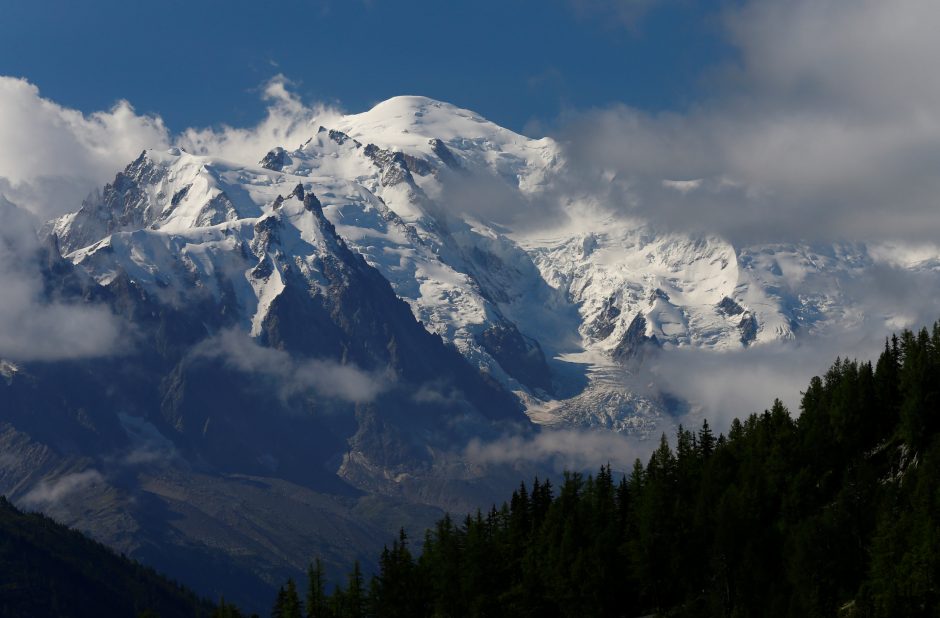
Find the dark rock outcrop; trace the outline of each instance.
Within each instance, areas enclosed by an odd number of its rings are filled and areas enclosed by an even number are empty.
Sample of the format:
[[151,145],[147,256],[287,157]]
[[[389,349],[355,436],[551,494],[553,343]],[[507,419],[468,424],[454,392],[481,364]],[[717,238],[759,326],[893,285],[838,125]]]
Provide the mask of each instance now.
[[725,296],[717,305],[717,309],[723,314],[727,316],[734,316],[744,314],[744,309],[735,301],[729,297]]
[[477,341],[500,365],[508,374],[529,388],[542,390],[548,393],[552,393],[552,377],[543,352],[538,342],[520,333],[514,324],[505,322],[490,327],[476,337]]
[[746,346],[750,345],[756,338],[758,330],[758,323],[756,318],[751,312],[745,312],[742,317],[738,325],[738,328],[741,334],[740,339],[743,345]]
[[448,167],[455,170],[459,170],[463,168],[455,156],[442,140],[433,137],[429,142],[433,153]]
[[617,321],[621,313],[621,309],[617,306],[615,297],[609,297],[605,302],[601,310],[588,328],[588,333],[594,340],[601,340],[605,339],[611,335],[616,327]]
[[648,350],[660,348],[661,344],[655,335],[649,336],[645,334],[647,323],[646,319],[642,314],[638,314],[631,322],[627,330],[614,350],[612,355],[617,360],[624,363],[642,361]]
[[399,151],[394,151],[383,149],[373,144],[368,144],[362,152],[382,171],[381,181],[384,186],[393,186],[406,181],[410,186],[415,184],[412,174],[425,175],[432,173],[433,169],[427,161],[412,156]]
[[285,149],[281,147],[276,147],[267,153],[260,162],[261,167],[274,171],[280,171],[286,166],[290,164],[290,158]]

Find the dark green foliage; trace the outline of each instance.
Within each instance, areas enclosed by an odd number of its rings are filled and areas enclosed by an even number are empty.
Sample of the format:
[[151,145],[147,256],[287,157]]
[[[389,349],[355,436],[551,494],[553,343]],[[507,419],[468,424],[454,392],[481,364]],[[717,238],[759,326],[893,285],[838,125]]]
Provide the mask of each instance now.
[[296,586],[293,579],[289,579],[286,585],[280,588],[271,614],[272,618],[303,618],[301,605]]
[[0,496],[0,615],[5,618],[54,616],[59,617],[143,616],[217,616],[221,618],[235,618],[241,615],[226,605],[230,613],[213,612],[212,605],[151,570],[114,553],[102,545],[40,514],[22,513],[4,498]]
[[715,437],[706,421],[696,433],[680,427],[674,445],[664,435],[645,467],[638,459],[630,475],[616,479],[607,465],[592,477],[569,472],[555,493],[547,481],[520,487],[502,507],[468,517],[458,525],[448,516],[427,532],[421,556],[413,560],[404,535],[380,556],[380,572],[372,579],[366,603],[357,564],[347,589],[331,594],[332,616],[361,616],[359,606],[374,616],[782,616],[940,616],[940,324],[932,332],[906,333],[889,341],[876,365],[838,359],[824,376],[812,380],[802,398],[800,416],[795,419],[779,400],[762,413],[732,422],[728,435]]
[[322,561],[318,558],[308,567],[308,576],[306,600],[305,604],[306,618],[327,618],[328,614],[327,606],[328,602],[327,596],[324,589],[324,577]]
[[424,609],[421,603],[422,597],[420,583],[416,576],[416,566],[407,545],[407,537],[404,530],[400,530],[399,539],[393,543],[392,549],[384,548],[379,563],[379,573],[372,579],[369,594],[369,607],[371,615],[389,618],[405,618],[422,614]]
[[234,605],[227,603],[223,597],[211,615],[211,618],[243,618],[244,616],[238,608]]

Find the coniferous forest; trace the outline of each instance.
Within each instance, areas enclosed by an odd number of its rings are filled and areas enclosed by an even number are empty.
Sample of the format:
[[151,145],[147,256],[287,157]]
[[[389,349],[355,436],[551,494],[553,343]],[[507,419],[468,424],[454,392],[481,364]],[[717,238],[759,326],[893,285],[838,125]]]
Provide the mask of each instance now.
[[207,617],[214,611],[213,604],[146,567],[117,554],[80,533],[37,513],[24,513],[0,496],[0,615],[4,618],[25,618],[58,617],[91,618],[118,616],[138,616],[145,618],[180,616]]
[[[727,435],[715,435],[706,422],[696,431],[680,428],[672,445],[665,435],[645,466],[639,459],[628,476],[616,479],[607,466],[591,476],[569,473],[555,485],[546,480],[521,485],[503,505],[458,521],[447,516],[425,534],[421,555],[412,554],[405,533],[380,555],[380,572],[368,582],[355,564],[345,586],[326,592],[319,564],[311,565],[305,597],[293,580],[280,590],[272,614],[279,618],[315,617],[506,616],[940,616],[940,322],[930,331],[906,332],[889,340],[876,363],[837,360],[824,376],[811,379],[797,415],[776,400],[769,410],[732,423]],[[234,615],[233,608],[222,608],[221,615]]]
[[[343,586],[328,585],[319,559],[311,564],[306,582],[287,581],[274,600],[272,616],[332,618],[442,616],[940,616],[940,322],[930,331],[906,332],[889,340],[876,363],[837,360],[824,376],[812,379],[802,396],[799,415],[775,401],[769,410],[732,423],[726,435],[716,435],[706,422],[696,430],[680,428],[672,443],[665,435],[647,463],[637,460],[630,474],[616,478],[608,466],[587,477],[573,472],[554,482],[536,479],[520,486],[506,503],[457,521],[447,516],[426,532],[419,553],[404,532],[379,556],[380,571],[370,578],[354,563]],[[39,516],[25,516],[5,507],[4,572],[24,575],[3,585],[7,615],[41,615],[31,611],[56,606],[62,615],[94,615],[68,610],[75,599],[117,597],[101,607],[146,609],[148,615],[200,615],[233,618],[243,613],[223,601],[211,611],[203,603],[125,560],[123,569],[131,574],[100,576],[95,560],[117,569],[114,554],[69,556],[69,548],[90,545]],[[89,585],[66,584],[78,572],[89,574]],[[132,582],[125,591],[114,587],[121,581]]]

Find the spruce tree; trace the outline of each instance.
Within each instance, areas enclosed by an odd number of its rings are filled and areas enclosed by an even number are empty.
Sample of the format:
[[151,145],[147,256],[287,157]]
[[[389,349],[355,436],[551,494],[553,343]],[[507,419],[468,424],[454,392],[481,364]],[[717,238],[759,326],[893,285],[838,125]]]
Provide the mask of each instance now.
[[324,577],[321,559],[317,557],[314,562],[308,566],[307,579],[308,579],[305,605],[306,615],[307,618],[325,618],[327,605],[324,587]]

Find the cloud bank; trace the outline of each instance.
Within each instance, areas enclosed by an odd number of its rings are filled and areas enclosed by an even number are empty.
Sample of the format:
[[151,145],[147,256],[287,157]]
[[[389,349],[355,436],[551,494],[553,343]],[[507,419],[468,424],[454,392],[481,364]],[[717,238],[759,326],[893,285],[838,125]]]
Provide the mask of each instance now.
[[[601,190],[607,203],[673,230],[719,234],[739,244],[792,240],[871,239],[930,240],[940,234],[940,217],[936,216],[940,182],[940,86],[934,67],[940,44],[930,29],[940,18],[939,4],[912,0],[887,3],[869,0],[835,2],[754,0],[724,14],[728,40],[739,50],[739,62],[714,69],[710,79],[716,94],[684,113],[650,114],[620,105],[568,115],[559,132],[575,174]],[[680,186],[668,181],[694,181]]]

